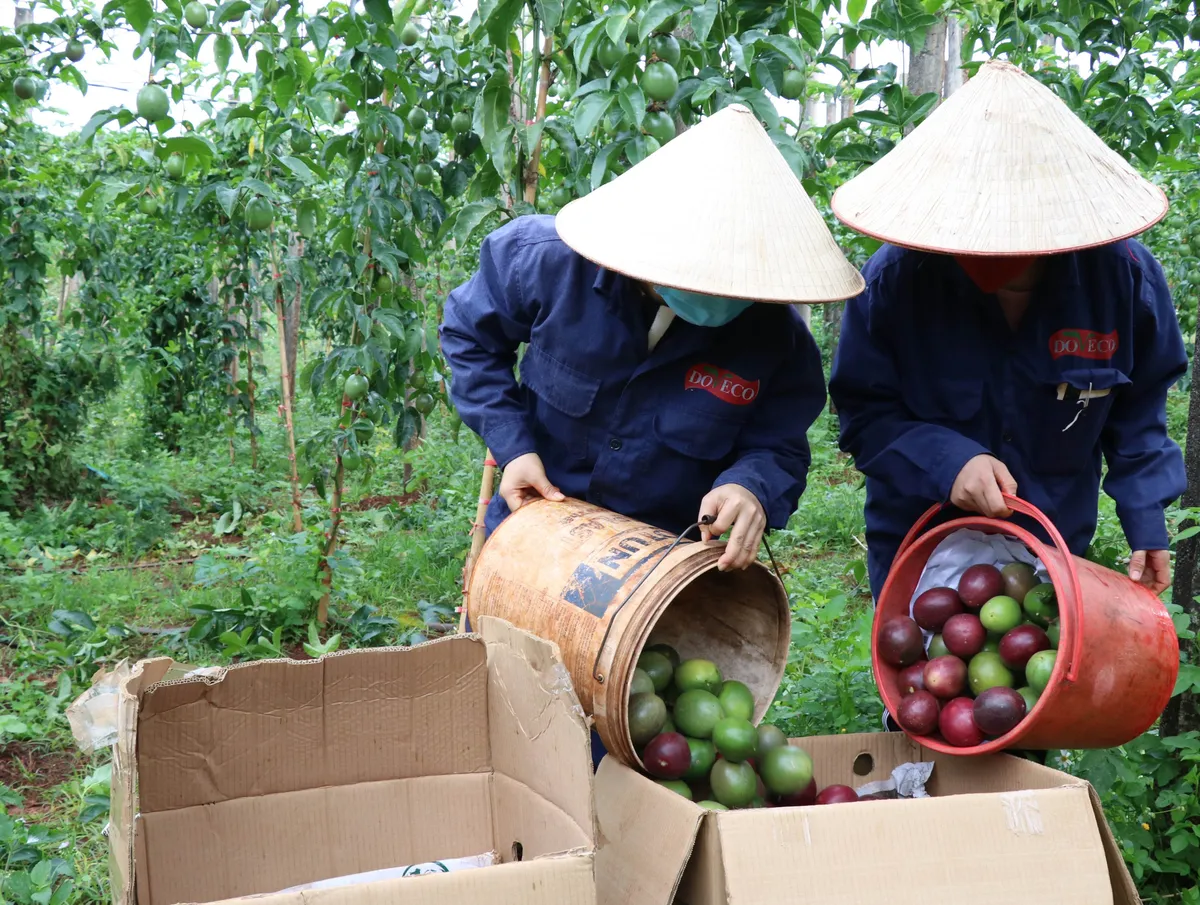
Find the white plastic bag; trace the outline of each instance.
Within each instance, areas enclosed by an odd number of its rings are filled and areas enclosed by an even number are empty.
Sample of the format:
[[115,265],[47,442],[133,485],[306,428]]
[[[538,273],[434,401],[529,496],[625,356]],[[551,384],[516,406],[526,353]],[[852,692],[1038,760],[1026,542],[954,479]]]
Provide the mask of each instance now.
[[437,861],[346,875],[298,885],[280,891],[284,893],[351,886],[385,880],[439,873],[448,873],[495,865],[497,858],[496,851],[481,855]]

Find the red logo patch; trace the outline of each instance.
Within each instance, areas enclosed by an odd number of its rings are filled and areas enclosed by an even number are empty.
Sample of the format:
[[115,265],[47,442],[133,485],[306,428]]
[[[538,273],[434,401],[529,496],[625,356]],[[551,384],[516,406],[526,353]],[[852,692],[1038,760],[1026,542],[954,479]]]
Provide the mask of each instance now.
[[761,381],[749,381],[728,370],[705,364],[696,364],[689,369],[685,378],[685,390],[704,390],[724,402],[735,405],[748,405],[758,396]]
[[1060,358],[1070,356],[1099,361],[1111,359],[1119,346],[1119,339],[1117,330],[1107,334],[1085,329],[1065,329],[1052,334],[1049,345],[1052,358],[1056,360]]

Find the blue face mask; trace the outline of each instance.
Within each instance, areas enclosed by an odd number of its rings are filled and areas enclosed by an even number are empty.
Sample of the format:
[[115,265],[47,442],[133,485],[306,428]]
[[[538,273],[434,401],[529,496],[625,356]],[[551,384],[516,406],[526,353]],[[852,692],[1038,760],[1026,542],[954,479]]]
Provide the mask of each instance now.
[[753,304],[753,302],[706,295],[671,288],[655,286],[655,290],[669,308],[685,321],[701,327],[718,327],[728,324]]

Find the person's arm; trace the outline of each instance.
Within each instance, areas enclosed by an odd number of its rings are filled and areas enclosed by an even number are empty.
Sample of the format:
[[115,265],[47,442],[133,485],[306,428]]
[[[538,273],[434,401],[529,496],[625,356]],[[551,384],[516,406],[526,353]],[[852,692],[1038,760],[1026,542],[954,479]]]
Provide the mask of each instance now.
[[523,244],[523,224],[518,220],[503,226],[485,238],[481,246],[479,269],[468,282],[451,292],[446,303],[440,333],[442,351],[451,368],[450,396],[464,423],[482,437],[502,469],[515,459],[536,450],[522,394],[514,374],[519,344],[528,341],[538,312],[536,303],[528,300],[522,290],[522,276],[527,276],[530,256]]
[[966,464],[977,457],[989,457],[976,464],[994,470],[992,463],[1004,467],[980,444],[945,426],[921,422],[906,406],[900,391],[901,381],[888,346],[892,333],[880,319],[877,295],[886,290],[877,279],[868,285],[867,291],[846,304],[838,346],[834,358],[829,389],[840,419],[840,448],[853,456],[858,471],[933,502],[951,499],[952,491],[964,491],[955,483]]
[[750,420],[741,428],[733,451],[736,460],[715,480],[713,490],[702,500],[700,515],[715,515],[715,523],[703,534],[717,538],[730,531],[727,549],[718,566],[723,569],[745,568],[754,560],[765,528],[785,528],[804,490],[811,456],[806,432],[822,411],[826,397],[820,353],[810,334],[797,317],[795,345],[766,385]]
[[1187,483],[1183,459],[1179,446],[1168,437],[1166,418],[1167,391],[1187,370],[1187,356],[1166,279],[1157,263],[1151,259],[1146,264],[1146,279],[1140,284],[1134,328],[1134,362],[1129,385],[1118,390],[1101,434],[1101,446],[1108,468],[1103,489],[1113,499],[1128,542],[1135,555],[1131,562],[1130,575],[1158,592],[1169,583],[1169,558],[1165,553],[1169,546],[1164,509],[1184,492]]

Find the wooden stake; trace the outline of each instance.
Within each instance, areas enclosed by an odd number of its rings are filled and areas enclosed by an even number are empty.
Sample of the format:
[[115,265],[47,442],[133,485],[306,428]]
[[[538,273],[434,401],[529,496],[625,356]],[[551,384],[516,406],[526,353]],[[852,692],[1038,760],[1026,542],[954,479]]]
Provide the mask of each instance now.
[[[548,91],[553,78],[550,62],[553,51],[553,35],[547,35],[542,50],[542,56],[535,111],[536,123],[545,121]],[[533,205],[536,201],[539,178],[539,169],[542,144],[542,138],[540,134],[525,172],[524,200]]]
[[459,633],[466,632],[467,612],[467,598],[470,581],[474,566],[485,539],[485,520],[488,507],[493,497],[495,486],[495,476],[497,464],[490,450],[486,450],[485,455],[483,474],[475,519],[472,528],[472,541],[470,550],[464,566],[463,577],[463,602],[460,610]]
[[271,245],[274,285],[274,298],[278,327],[278,343],[281,367],[281,390],[282,402],[280,407],[284,416],[288,445],[288,455],[290,463],[290,483],[294,533],[299,534],[304,530],[297,460],[292,398],[293,380],[290,370],[287,348],[287,331],[282,278],[276,239],[272,228]]

